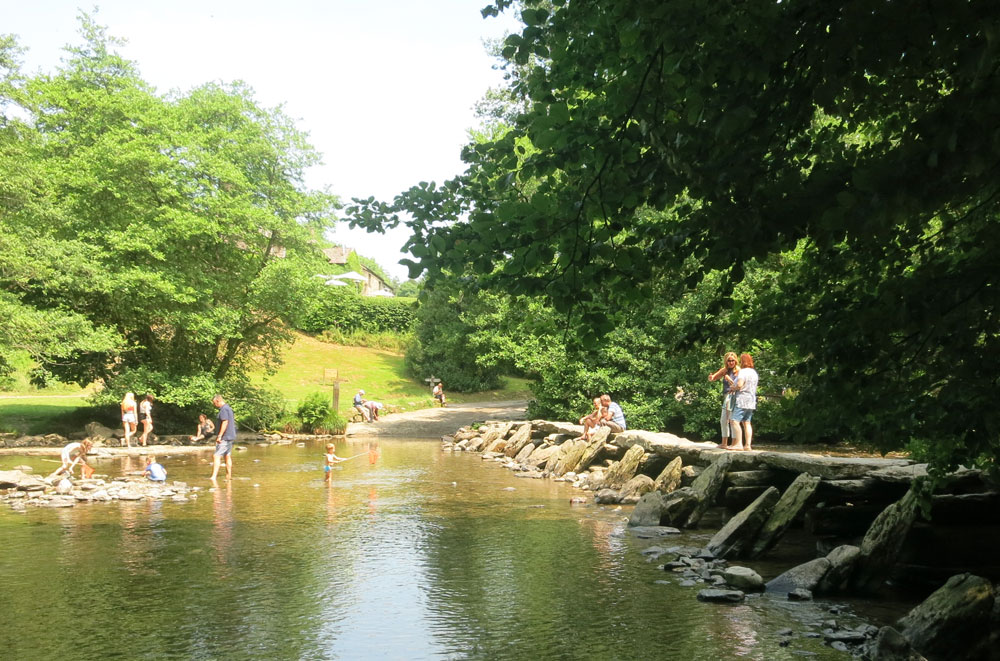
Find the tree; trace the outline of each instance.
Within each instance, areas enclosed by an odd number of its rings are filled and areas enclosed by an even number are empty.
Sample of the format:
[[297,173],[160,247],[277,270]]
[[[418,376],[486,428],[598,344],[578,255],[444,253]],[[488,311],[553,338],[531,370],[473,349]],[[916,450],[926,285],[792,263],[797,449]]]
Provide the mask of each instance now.
[[51,243],[77,257],[73,262],[49,260],[50,276],[26,283],[23,298],[40,310],[67,312],[97,327],[111,328],[119,344],[42,363],[62,378],[84,383],[113,376],[140,365],[158,372],[185,375],[208,373],[218,380],[241,374],[253,365],[274,366],[289,335],[288,326],[321,258],[313,240],[330,226],[336,201],[331,195],[304,189],[303,172],[319,158],[282,110],[261,108],[246,84],[207,84],[184,94],[159,95],[140,78],[136,66],[113,51],[115,42],[87,16],[81,18],[83,45],[69,49],[70,56],[57,73],[27,80],[22,105],[30,114],[38,137],[34,158],[48,192],[51,213],[15,219],[22,228],[30,225],[42,243]]
[[[520,12],[526,28],[506,40],[502,55],[518,66],[543,58],[512,81],[514,91],[530,100],[510,131],[492,141],[470,144],[464,151],[469,171],[444,185],[420,184],[388,204],[359,200],[354,222],[371,226],[398,223],[402,212],[410,215],[412,278],[425,269],[430,279],[471,263],[481,286],[548,298],[558,312],[571,312],[583,338],[611,331],[621,319],[617,311],[654,293],[659,274],[684,277],[691,287],[715,271],[726,275],[718,300],[731,306],[731,293],[751,262],[797,252],[796,264],[774,278],[741,318],[801,357],[794,368],[810,385],[795,402],[813,428],[893,449],[909,443],[940,470],[968,462],[993,468],[1000,448],[1000,428],[991,415],[991,392],[1000,381],[988,368],[1000,344],[997,289],[991,271],[998,243],[1000,138],[994,126],[1000,100],[1000,60],[995,55],[1000,25],[1000,6],[967,2],[927,5],[858,0],[840,3],[626,2],[560,2],[550,9],[528,6]],[[498,0],[483,13],[504,11],[511,2]]]

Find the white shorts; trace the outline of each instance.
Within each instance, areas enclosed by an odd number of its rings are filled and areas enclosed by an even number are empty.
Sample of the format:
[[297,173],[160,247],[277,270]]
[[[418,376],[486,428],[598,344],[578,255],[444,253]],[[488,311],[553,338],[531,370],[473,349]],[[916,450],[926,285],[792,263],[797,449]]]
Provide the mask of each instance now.
[[134,424],[136,423],[136,416],[134,412],[131,412],[123,414],[122,419],[123,422]]

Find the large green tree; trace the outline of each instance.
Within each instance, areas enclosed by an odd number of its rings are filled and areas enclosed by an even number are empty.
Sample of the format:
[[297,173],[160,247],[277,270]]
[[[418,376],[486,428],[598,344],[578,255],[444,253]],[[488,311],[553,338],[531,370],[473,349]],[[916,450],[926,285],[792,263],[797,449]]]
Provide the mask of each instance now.
[[[413,274],[426,269],[430,278],[472,266],[482,285],[518,294],[545,295],[560,312],[571,311],[584,336],[608,331],[621,321],[618,310],[656,295],[659,277],[682,278],[692,287],[714,271],[727,276],[718,296],[724,304],[751,262],[796,251],[797,260],[733,320],[759,329],[800,357],[795,368],[809,384],[796,401],[810,427],[891,449],[910,443],[940,469],[970,462],[993,467],[1000,448],[1000,426],[991,412],[992,392],[1000,382],[990,366],[1000,344],[997,289],[992,271],[999,243],[1000,137],[995,123],[1000,104],[1000,5],[966,0],[918,5],[877,0],[831,3],[572,0],[522,8],[523,31],[507,38],[502,54],[515,66],[511,88],[528,102],[509,133],[466,147],[467,173],[443,185],[421,184],[387,204],[363,200],[353,215],[360,225],[395,224],[405,212],[412,230]],[[484,14],[507,10],[509,1],[498,0]]]
[[10,148],[24,152],[23,166],[13,153],[3,165],[31,169],[34,179],[19,207],[5,211],[3,220],[30,250],[37,273],[28,278],[13,274],[0,283],[20,304],[109,334],[108,341],[59,354],[35,352],[44,365],[60,377],[81,382],[110,377],[136,367],[177,375],[209,374],[216,379],[242,374],[253,364],[274,365],[294,319],[320,258],[315,241],[332,222],[336,198],[304,187],[303,172],[320,158],[281,110],[261,107],[248,86],[208,84],[184,93],[159,94],[141,78],[135,64],[115,53],[115,41],[86,15],[81,20],[83,44],[69,49],[63,65],[54,74],[34,76],[16,85],[18,105],[27,116],[25,136],[9,141]]

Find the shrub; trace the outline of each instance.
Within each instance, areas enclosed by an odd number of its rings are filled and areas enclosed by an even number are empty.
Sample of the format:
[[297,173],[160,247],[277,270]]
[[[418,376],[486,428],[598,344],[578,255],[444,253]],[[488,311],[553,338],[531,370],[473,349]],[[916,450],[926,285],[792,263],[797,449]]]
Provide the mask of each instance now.
[[338,435],[343,434],[346,430],[348,422],[345,418],[336,412],[331,411],[314,427],[313,431],[317,434],[323,434]]
[[323,392],[314,392],[307,396],[299,405],[297,411],[298,416],[302,423],[303,429],[314,432],[332,413],[332,404],[329,395]]
[[302,330],[313,333],[336,330],[342,333],[352,333],[360,331],[368,333],[408,333],[412,328],[415,320],[416,300],[408,298],[385,298],[360,296],[353,292],[339,291],[346,288],[326,288],[313,300],[308,303],[300,325]]

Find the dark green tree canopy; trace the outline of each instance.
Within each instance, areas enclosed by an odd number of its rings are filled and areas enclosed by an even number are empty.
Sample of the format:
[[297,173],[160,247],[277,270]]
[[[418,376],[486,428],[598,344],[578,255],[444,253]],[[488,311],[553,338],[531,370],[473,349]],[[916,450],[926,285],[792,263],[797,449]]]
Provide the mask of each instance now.
[[[962,462],[991,464],[1000,447],[1000,428],[989,406],[1000,379],[989,367],[1000,346],[996,278],[991,275],[1000,241],[999,204],[1000,4],[971,1],[920,4],[865,0],[836,3],[647,1],[605,3],[577,0],[522,7],[523,31],[506,39],[502,55],[511,63],[513,96],[528,100],[508,131],[466,147],[467,173],[442,185],[420,184],[388,204],[361,200],[353,211],[354,222],[371,227],[400,222],[404,213],[413,231],[411,277],[426,269],[429,277],[472,270],[481,285],[517,294],[544,295],[561,312],[571,311],[584,336],[609,331],[623,306],[649,304],[663,278],[694,287],[709,273],[722,272],[729,283],[709,310],[724,304],[751,262],[793,252],[795,257],[751,303],[733,315],[734,333],[754,332],[780,342],[800,355],[798,369],[810,384],[796,404],[814,412],[806,424],[890,448],[914,441],[941,468]],[[498,0],[484,15],[509,9],[509,0]]]

